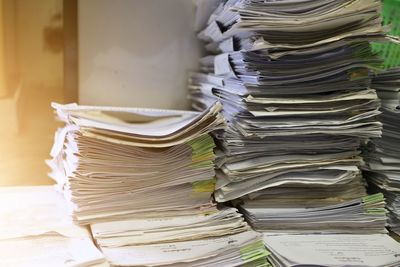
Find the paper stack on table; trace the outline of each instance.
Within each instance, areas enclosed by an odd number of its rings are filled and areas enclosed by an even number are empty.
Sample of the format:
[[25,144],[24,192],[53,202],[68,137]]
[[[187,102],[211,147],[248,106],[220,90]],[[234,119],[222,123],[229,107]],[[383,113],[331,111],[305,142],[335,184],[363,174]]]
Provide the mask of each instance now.
[[344,266],[351,267],[393,267],[400,266],[400,244],[389,236],[385,234],[353,235],[342,234],[338,235],[333,234],[321,235],[276,235],[264,234],[264,242],[271,253],[268,257],[275,267],[309,266],[332,267],[340,267]]
[[386,199],[387,205],[389,211],[389,225],[392,230],[400,235],[400,112],[399,107],[400,73],[400,69],[391,69],[377,75],[373,80],[372,86],[376,89],[382,104],[380,119],[383,123],[383,131],[382,138],[375,138],[365,147],[364,156],[366,163],[364,175],[368,178],[369,185],[372,191],[379,192],[383,192]]
[[[366,229],[384,232],[385,213],[381,208],[383,202],[379,200],[379,212],[365,220],[365,215],[358,212],[363,209],[361,199],[366,195],[359,168],[363,163],[360,154],[360,144],[372,137],[380,137],[382,124],[377,119],[379,104],[375,90],[369,88],[371,74],[381,66],[381,60],[371,52],[369,41],[384,39],[380,13],[380,0],[333,0],[315,1],[305,0],[259,1],[231,0],[222,2],[209,17],[207,25],[197,36],[204,41],[209,54],[200,61],[202,73],[192,73],[189,80],[190,97],[194,108],[201,110],[207,107],[217,99],[223,103],[223,112],[229,123],[225,133],[217,133],[218,147],[216,163],[218,168],[215,198],[219,203],[242,198],[243,208],[252,207],[245,215],[252,216],[251,222],[262,221],[273,214],[283,212],[289,218],[297,218],[299,210],[306,208],[328,210],[333,204],[336,208],[330,212],[333,219],[323,219],[334,231],[343,232],[360,227],[361,220]],[[281,223],[264,223],[262,230],[302,230],[301,224]],[[347,184],[354,194],[341,194]],[[322,221],[315,223],[314,232],[328,231],[316,225]],[[307,212],[304,216],[311,222],[315,216]],[[323,192],[325,197],[315,196],[315,190]],[[297,202],[298,191],[306,196]],[[282,192],[287,196],[275,199]],[[343,213],[349,205],[355,207]],[[326,195],[328,189],[337,190]],[[267,209],[257,209],[265,204]],[[303,230],[308,231],[310,227],[303,226]],[[348,221],[344,229],[344,220]]]
[[0,206],[0,266],[84,266],[101,267],[109,266],[103,255],[96,247],[87,228],[74,224],[71,217],[63,196],[52,187],[48,186],[39,186],[35,187],[10,187],[0,188],[0,200],[2,204]]
[[[73,215],[76,221],[82,224],[89,224],[94,237],[109,262],[113,265],[124,266],[176,264],[190,266],[197,264],[203,266],[220,266],[221,262],[236,264],[259,262],[261,266],[267,266],[265,249],[262,245],[261,236],[252,231],[236,208],[217,208],[210,200],[215,187],[214,152],[215,143],[209,132],[225,129],[225,121],[220,113],[221,103],[215,103],[203,112],[147,109],[80,106],[76,105],[53,105],[60,119],[67,125],[58,131],[52,152],[53,160],[47,161],[53,170],[51,174],[72,205]],[[197,247],[211,246],[215,242],[217,250],[200,249]],[[249,255],[240,253],[244,248]]]

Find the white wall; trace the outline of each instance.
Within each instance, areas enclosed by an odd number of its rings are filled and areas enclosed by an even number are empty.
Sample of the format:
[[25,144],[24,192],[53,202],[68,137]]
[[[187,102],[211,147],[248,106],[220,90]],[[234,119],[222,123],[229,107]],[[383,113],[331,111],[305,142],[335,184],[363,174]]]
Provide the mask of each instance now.
[[84,104],[111,105],[181,109],[188,108],[186,81],[188,70],[197,70],[199,54],[199,45],[193,32],[194,14],[194,6],[192,0],[79,0],[78,12],[79,38],[79,103]]

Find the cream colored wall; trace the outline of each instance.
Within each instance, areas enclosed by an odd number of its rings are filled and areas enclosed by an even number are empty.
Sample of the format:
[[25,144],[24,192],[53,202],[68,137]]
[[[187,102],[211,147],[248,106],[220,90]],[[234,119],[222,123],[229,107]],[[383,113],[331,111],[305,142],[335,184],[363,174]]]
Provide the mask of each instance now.
[[194,6],[192,0],[79,0],[79,100],[83,104],[111,105],[183,109],[188,107],[186,82],[188,70],[197,70],[199,54],[199,45],[194,33]]

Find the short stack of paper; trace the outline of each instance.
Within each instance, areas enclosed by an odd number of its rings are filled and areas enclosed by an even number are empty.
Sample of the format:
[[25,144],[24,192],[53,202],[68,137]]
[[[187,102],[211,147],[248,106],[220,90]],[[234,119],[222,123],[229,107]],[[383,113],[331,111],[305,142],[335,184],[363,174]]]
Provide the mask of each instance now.
[[109,248],[102,248],[107,259],[117,266],[183,266],[192,267],[247,266],[252,266],[265,267],[272,266],[266,261],[269,255],[262,241],[262,235],[253,231],[247,231],[236,235],[214,238],[180,242],[155,244],[136,246],[125,246],[117,249]]
[[208,132],[224,128],[224,120],[219,112],[221,104],[217,104],[202,113],[179,111],[101,107],[92,107],[73,105],[54,105],[59,118],[65,122],[66,126],[58,131],[52,152],[53,160],[48,162],[53,170],[52,176],[57,182],[73,205],[73,215],[80,224],[93,223],[116,218],[124,218],[133,214],[166,212],[189,213],[195,208],[209,206],[211,194],[214,190],[214,142]]
[[275,231],[280,232],[285,228],[285,232],[298,233],[312,233],[316,232],[333,233],[365,234],[372,233],[386,233],[384,226],[386,222],[384,198],[382,194],[375,194],[359,199],[339,202],[335,199],[308,198],[304,199],[292,198],[264,198],[246,201],[240,208],[249,222],[256,230],[270,232]]
[[380,119],[383,123],[383,131],[382,138],[374,138],[368,145],[365,150],[364,156],[366,163],[364,175],[367,177],[371,190],[377,192],[383,192],[386,199],[387,205],[389,211],[389,225],[392,230],[400,234],[400,112],[399,108],[400,100],[399,94],[400,88],[400,69],[392,69],[379,74],[373,80],[372,87],[376,89],[379,97],[382,103]]
[[109,266],[103,255],[95,246],[92,240],[88,229],[74,224],[71,217],[64,198],[53,187],[45,186],[38,187],[12,187],[0,189],[0,200],[2,204],[0,206],[0,266],[78,266],[105,267]]
[[[216,134],[219,149],[216,162],[218,168],[215,198],[219,203],[241,198],[244,203],[242,207],[250,222],[262,221],[257,228],[265,230],[303,230],[348,232],[361,226],[369,230],[384,232],[385,216],[383,198],[365,206],[362,198],[366,195],[359,168],[362,164],[359,145],[372,137],[380,137],[382,124],[377,119],[379,104],[375,90],[369,88],[371,73],[380,66],[381,60],[371,52],[369,41],[383,39],[380,12],[380,0],[327,0],[321,1],[299,0],[266,1],[250,0],[224,0],[210,15],[206,26],[198,35],[210,53],[200,61],[202,73],[193,73],[190,78],[190,96],[194,109],[206,108],[217,99],[223,103],[223,112],[229,123],[225,133]],[[342,192],[346,185],[352,190],[352,194]],[[303,217],[304,223],[294,223],[299,217]],[[283,192],[285,197],[273,198]],[[285,217],[291,222],[283,223]],[[371,212],[376,207],[380,212]]]
[[337,235],[333,234],[325,235],[276,235],[264,234],[264,241],[268,249],[271,253],[268,259],[277,267],[311,266],[330,267],[340,267],[344,266],[349,267],[395,267],[400,266],[400,244],[389,236],[385,234],[355,235],[349,235],[343,234]]
[[91,224],[92,233],[100,246],[114,247],[130,245],[140,245],[169,242],[228,235],[239,233],[249,229],[248,225],[244,222],[240,213],[234,208],[223,208],[220,210],[210,208],[206,211],[200,209],[197,214],[173,216],[167,213],[162,217],[156,217],[153,215],[149,218],[135,218],[123,220],[95,223]]
[[[58,131],[52,153],[53,159],[47,163],[54,169],[51,174],[72,205],[73,215],[77,222],[90,225],[93,236],[110,263],[119,266],[158,265],[177,264],[189,266],[219,266],[222,261],[233,265],[256,262],[263,266],[267,266],[265,249],[262,245],[262,237],[251,229],[236,208],[217,208],[211,201],[211,195],[214,191],[215,184],[214,157],[214,140],[208,133],[225,129],[225,122],[220,112],[222,104],[216,103],[202,113],[185,111],[105,107],[93,107],[73,105],[53,105],[60,119],[67,125]],[[203,246],[210,246],[210,249],[197,249]]]

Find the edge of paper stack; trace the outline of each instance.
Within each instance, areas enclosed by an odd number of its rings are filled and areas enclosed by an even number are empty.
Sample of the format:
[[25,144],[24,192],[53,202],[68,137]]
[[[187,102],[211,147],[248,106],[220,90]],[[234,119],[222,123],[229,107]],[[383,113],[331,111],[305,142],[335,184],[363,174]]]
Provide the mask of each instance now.
[[400,68],[393,68],[385,71],[376,75],[373,79],[371,87],[377,90],[377,94],[381,100],[381,109],[380,120],[383,124],[383,133],[381,138],[373,138],[364,149],[364,156],[366,163],[364,167],[364,175],[368,181],[372,192],[382,192],[386,200],[386,205],[388,212],[388,225],[391,230],[397,234],[400,234],[400,141]]

